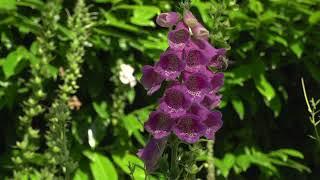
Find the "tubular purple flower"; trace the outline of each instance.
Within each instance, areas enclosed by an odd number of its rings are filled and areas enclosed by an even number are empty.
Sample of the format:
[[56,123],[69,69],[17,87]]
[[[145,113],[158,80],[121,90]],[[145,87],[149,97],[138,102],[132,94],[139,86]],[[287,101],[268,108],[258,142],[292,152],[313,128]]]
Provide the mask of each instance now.
[[182,50],[185,46],[185,45],[188,41],[190,39],[190,35],[188,27],[182,22],[179,22],[174,30],[170,31],[168,35],[169,46],[174,49],[177,49]]
[[139,149],[138,153],[137,154],[144,162],[147,170],[148,172],[152,172],[155,170],[156,170],[158,162],[162,155],[164,150],[167,143],[167,138],[157,139],[151,138],[148,143],[143,149]]
[[159,26],[164,27],[171,27],[175,25],[176,25],[180,18],[180,15],[178,13],[174,12],[169,12],[165,13],[161,13],[161,14],[157,16],[156,22]]
[[171,130],[172,128],[175,123],[175,120],[169,116],[169,114],[163,112],[158,110],[159,111],[155,111],[150,114],[149,119],[145,124],[145,129],[151,134],[152,134],[155,139],[160,139],[168,136],[169,134],[170,136]]
[[201,117],[201,119],[203,119],[203,115],[206,115],[207,114],[209,110],[204,106],[202,104],[196,103],[192,103],[192,104],[187,112],[191,114],[193,114],[199,117]]
[[192,114],[185,114],[185,115],[179,118],[177,124],[173,127],[173,131],[177,136],[180,139],[188,143],[194,143],[198,141],[201,136],[203,136],[206,130],[206,129],[205,125],[201,123],[201,121],[200,117],[197,116]]
[[192,98],[195,102],[199,102],[203,99],[205,94],[209,93],[210,89],[210,78],[204,73],[200,72],[196,72],[189,75],[186,73],[184,73],[184,85],[186,86],[187,90],[187,91],[192,97]]
[[197,25],[192,28],[192,31],[195,38],[204,40],[208,40],[209,36],[209,32],[202,24],[198,23]]
[[180,116],[184,115],[189,108],[191,104],[191,97],[188,95],[186,87],[181,85],[174,85],[166,90],[163,97],[161,99],[159,108],[163,111],[169,114],[172,118],[176,118]]
[[209,94],[205,95],[205,96],[201,102],[201,104],[210,110],[215,108],[219,106],[221,102],[221,97],[222,97],[221,95],[213,94]]
[[149,65],[147,65],[142,68],[143,75],[140,81],[142,85],[143,85],[146,90],[148,90],[147,94],[150,95],[157,91],[161,86],[162,81],[163,83],[164,77],[153,69],[155,68]]
[[188,43],[188,45],[184,48],[183,55],[183,59],[185,59],[186,65],[185,70],[189,72],[194,72],[198,71],[206,66],[208,62],[208,58],[206,58],[201,50],[198,49],[196,45],[192,43]]
[[223,123],[222,120],[222,115],[220,111],[212,111],[214,112],[209,112],[204,120],[201,122],[206,125],[206,130],[204,136],[209,139],[213,140],[215,136],[215,133],[221,128]]
[[224,74],[220,72],[219,73],[215,73],[211,79],[210,81],[212,90],[210,90],[214,93],[218,92],[219,89],[223,86],[224,82]]
[[191,28],[195,27],[198,23],[198,21],[194,16],[191,11],[187,10],[184,12],[184,14],[183,19],[185,24]]
[[166,52],[161,55],[160,60],[155,66],[155,71],[156,71],[162,75],[167,80],[173,80],[177,78],[184,69],[185,67],[185,63],[182,59],[182,51],[178,51],[170,49],[169,48]]
[[205,57],[209,59],[209,61],[208,65],[216,68],[221,69],[221,67],[225,64],[223,61],[222,57],[224,57],[226,53],[226,49],[222,48],[218,49],[214,48],[208,41],[200,39],[192,39],[192,43],[196,45],[203,53],[205,56]]

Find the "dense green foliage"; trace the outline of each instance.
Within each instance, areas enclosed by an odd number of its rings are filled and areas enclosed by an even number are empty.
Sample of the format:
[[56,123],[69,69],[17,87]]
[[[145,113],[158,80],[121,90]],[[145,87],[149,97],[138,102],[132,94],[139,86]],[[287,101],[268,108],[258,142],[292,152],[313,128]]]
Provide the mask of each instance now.
[[[161,0],[64,0],[0,0],[0,155],[0,177],[20,179],[105,179],[145,179],[145,173],[142,162],[135,154],[145,143],[148,138],[144,132],[143,125],[156,103],[156,96],[148,97],[139,82],[135,87],[122,83],[119,78],[120,65],[124,63],[131,65],[135,70],[134,75],[138,80],[141,76],[141,67],[146,64],[152,64],[167,47],[166,30],[156,26],[154,22],[157,13],[180,9],[177,1]],[[248,179],[315,179],[320,176],[320,144],[316,133],[319,117],[315,108],[320,101],[313,100],[307,107],[299,78],[304,77],[309,97],[319,97],[320,81],[320,4],[318,0],[245,0],[241,1],[229,0],[193,0],[191,9],[211,33],[211,40],[216,46],[228,48],[229,66],[225,73],[226,77],[221,108],[223,114],[224,126],[216,136],[214,164],[217,178]],[[207,154],[195,146],[195,151],[199,151],[196,159],[200,162],[207,160]],[[201,168],[197,175],[200,179],[206,177],[206,168]],[[195,173],[199,169],[191,167],[188,172]],[[311,114],[311,124],[308,120],[308,110]]]

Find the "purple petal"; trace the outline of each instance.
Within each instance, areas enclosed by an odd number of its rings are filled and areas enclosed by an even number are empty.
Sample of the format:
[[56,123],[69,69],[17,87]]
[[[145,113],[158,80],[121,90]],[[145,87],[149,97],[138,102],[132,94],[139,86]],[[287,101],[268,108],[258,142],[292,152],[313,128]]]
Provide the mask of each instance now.
[[194,143],[198,141],[201,136],[203,136],[206,129],[205,125],[201,123],[201,119],[197,116],[192,114],[185,114],[185,115],[179,118],[177,124],[174,126],[173,131],[178,137],[180,139],[186,142],[190,143]]
[[150,95],[154,93],[156,91],[161,87],[161,84],[164,79],[164,77],[160,74],[156,72],[152,66],[147,65],[145,66],[144,66],[142,70],[143,74],[143,75],[140,81],[142,85],[143,85],[146,90],[148,90],[148,95]]
[[174,49],[178,49],[182,50],[185,46],[185,45],[188,41],[190,39],[190,35],[188,27],[182,22],[179,22],[174,30],[170,31],[168,35],[169,45],[170,47]]
[[152,112],[149,117],[149,119],[145,124],[145,129],[151,134],[152,134],[155,139],[160,139],[167,136],[171,133],[171,130],[175,122],[175,120],[170,117],[169,114],[167,114],[163,112],[158,110],[159,111]]
[[204,95],[209,92],[210,88],[210,84],[209,80],[210,80],[208,76],[205,75],[207,74],[200,72],[195,72],[197,73],[192,73],[192,74],[187,76],[184,82],[185,85],[188,91],[187,91],[192,97],[194,101],[199,102],[203,99]]
[[191,104],[191,97],[186,93],[187,89],[184,86],[180,85],[176,85],[167,89],[164,94],[160,101],[160,109],[165,112],[170,114],[171,117],[175,118],[181,116],[186,113]]
[[151,138],[148,143],[143,149],[139,149],[137,155],[144,161],[147,171],[151,172],[155,170],[156,170],[158,162],[161,157],[167,143],[167,138],[159,139],[155,139]]
[[221,73],[215,73],[211,79],[210,81],[212,90],[213,93],[219,92],[217,91],[223,86],[224,82],[224,74],[220,72]]
[[192,43],[188,43],[188,44],[184,49],[183,58],[185,59],[186,63],[185,71],[194,72],[198,71],[206,66],[208,62],[208,58],[206,58],[201,50],[196,46]]
[[192,28],[192,32],[193,32],[195,38],[199,39],[208,40],[209,36],[209,31],[205,28],[199,23],[197,25]]
[[205,57],[209,59],[209,64],[207,65],[215,67],[220,69],[224,64],[222,56],[223,57],[224,57],[226,53],[226,49],[222,48],[218,49],[214,48],[208,41],[200,39],[192,39],[192,43],[196,45],[203,53],[205,56]]
[[209,109],[213,109],[219,106],[221,101],[221,97],[223,96],[220,95],[212,94],[209,94],[205,95],[205,96],[201,102],[202,105]]
[[188,10],[184,12],[184,15],[183,19],[185,24],[191,28],[195,27],[198,23],[198,21],[192,13],[192,12]]
[[177,51],[170,49],[169,48],[166,52],[161,55],[160,60],[155,66],[155,70],[168,80],[173,80],[177,78],[184,69],[185,67],[185,63],[186,62],[182,61],[182,51]]
[[193,114],[199,117],[203,120],[205,120],[203,119],[207,117],[204,117],[208,114],[209,110],[204,106],[198,103],[192,103],[192,104],[187,112],[191,114]]
[[208,113],[206,118],[202,123],[206,125],[207,128],[204,136],[209,139],[214,139],[215,133],[221,128],[223,123],[222,120],[222,115],[220,111],[214,111],[209,113]]
[[179,21],[180,17],[178,13],[174,12],[169,12],[165,13],[162,13],[157,17],[156,22],[159,26],[164,27],[171,27],[173,26]]

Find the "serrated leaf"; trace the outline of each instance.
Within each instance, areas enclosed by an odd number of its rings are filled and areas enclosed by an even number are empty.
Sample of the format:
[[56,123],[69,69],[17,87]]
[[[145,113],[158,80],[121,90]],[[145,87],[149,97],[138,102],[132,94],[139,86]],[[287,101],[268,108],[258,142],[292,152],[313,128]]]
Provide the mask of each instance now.
[[303,52],[303,44],[300,42],[294,42],[294,43],[290,45],[290,48],[295,55],[299,58],[301,58],[301,56]]
[[243,170],[241,171],[246,171],[250,166],[251,162],[249,157],[246,155],[241,155],[236,158],[236,164]]
[[104,179],[113,180],[117,180],[118,178],[117,172],[111,161],[105,156],[96,152],[88,151],[84,151],[83,153],[86,157],[90,159],[90,168],[93,176],[95,180],[106,180]]

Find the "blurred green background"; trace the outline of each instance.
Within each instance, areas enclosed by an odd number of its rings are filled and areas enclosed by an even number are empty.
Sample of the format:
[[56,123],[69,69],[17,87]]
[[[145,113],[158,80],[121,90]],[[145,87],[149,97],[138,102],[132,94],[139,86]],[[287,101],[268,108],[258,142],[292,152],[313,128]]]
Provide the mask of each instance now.
[[[138,149],[143,147],[148,138],[143,129],[143,124],[161,96],[161,91],[150,97],[139,83],[135,85],[125,84],[118,78],[123,63],[134,68],[134,77],[139,81],[142,66],[154,63],[168,46],[166,38],[168,30],[155,25],[155,18],[160,12],[180,11],[179,1],[159,0],[47,0],[0,0],[0,179],[78,179],[114,180],[119,179],[145,179],[143,164],[135,155]],[[310,122],[300,80],[303,76],[309,98],[320,96],[320,0],[192,0],[190,9],[211,33],[210,39],[215,46],[228,48],[229,67],[225,72],[225,85],[222,91],[223,101],[220,107],[223,113],[224,127],[217,133],[215,147],[216,179],[318,179],[320,175],[320,145],[308,135],[314,136],[314,127]],[[205,167],[196,175],[201,179],[205,178]]]

